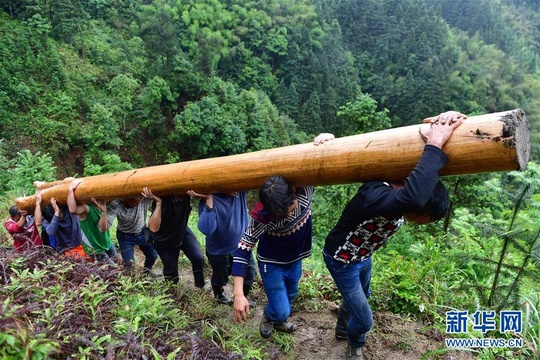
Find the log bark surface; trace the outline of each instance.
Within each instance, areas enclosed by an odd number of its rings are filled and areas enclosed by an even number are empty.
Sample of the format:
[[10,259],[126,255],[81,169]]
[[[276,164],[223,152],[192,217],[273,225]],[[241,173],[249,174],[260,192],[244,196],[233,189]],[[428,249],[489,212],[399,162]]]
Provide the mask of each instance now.
[[[143,187],[147,186],[157,195],[183,194],[191,189],[201,193],[223,192],[258,189],[269,176],[276,174],[285,176],[297,186],[342,184],[375,180],[402,180],[411,172],[423,152],[424,143],[419,134],[420,124],[339,138],[319,146],[308,143],[236,155],[183,162],[88,177],[79,185],[75,193],[78,202],[87,202],[93,197],[103,200],[139,196]],[[530,144],[527,118],[521,109],[472,117],[461,123],[443,149],[449,158],[449,162],[441,172],[442,176],[516,170],[524,170],[529,160]],[[43,203],[47,205],[53,197],[61,204],[65,204],[70,180],[51,183],[36,183],[36,187],[43,190]],[[35,195],[16,199],[19,208],[33,211],[35,204]]]

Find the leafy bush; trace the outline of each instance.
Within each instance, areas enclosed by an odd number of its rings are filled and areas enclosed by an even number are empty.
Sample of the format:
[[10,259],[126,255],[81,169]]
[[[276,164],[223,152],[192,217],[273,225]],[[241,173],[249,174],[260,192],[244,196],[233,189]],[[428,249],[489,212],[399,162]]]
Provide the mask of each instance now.
[[258,329],[252,329],[254,336],[248,340],[245,324],[231,326],[224,313],[230,314],[230,308],[212,306],[214,300],[210,293],[190,289],[183,285],[175,287],[168,283],[137,273],[124,274],[120,267],[83,262],[67,258],[45,247],[19,254],[1,249],[0,266],[0,329],[0,357],[5,358],[58,359],[111,358],[203,358],[240,359],[239,351],[250,355],[245,358],[258,359],[275,359],[277,352],[272,344],[265,344],[258,334]]
[[35,193],[35,189],[33,185],[34,180],[49,182],[55,180],[55,172],[56,168],[53,164],[51,157],[47,154],[43,154],[39,151],[33,154],[27,148],[17,152],[16,158],[14,159],[15,167],[7,170],[9,177],[8,184],[8,188],[13,190],[16,194],[29,195]]

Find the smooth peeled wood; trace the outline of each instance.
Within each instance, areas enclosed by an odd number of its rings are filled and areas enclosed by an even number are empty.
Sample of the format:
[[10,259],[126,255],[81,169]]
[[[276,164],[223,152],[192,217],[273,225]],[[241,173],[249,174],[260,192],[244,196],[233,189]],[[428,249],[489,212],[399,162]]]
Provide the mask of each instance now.
[[[103,200],[139,196],[144,186],[148,187],[157,195],[183,194],[191,189],[201,193],[223,192],[258,189],[269,176],[276,174],[283,175],[297,186],[341,184],[374,180],[403,180],[415,166],[423,151],[424,143],[419,134],[419,127],[428,125],[415,125],[339,138],[318,146],[308,143],[236,155],[198,160],[138,169],[83,178],[75,193],[78,202],[88,202],[92,197]],[[443,149],[449,158],[449,162],[442,171],[441,175],[459,175],[486,172],[524,170],[528,164],[530,149],[528,124],[524,111],[518,109],[504,112],[471,117],[463,122],[454,132]],[[42,191],[43,203],[48,204],[53,197],[61,204],[65,204],[70,180],[35,184]],[[35,195],[17,199],[18,208],[32,210],[35,206]]]

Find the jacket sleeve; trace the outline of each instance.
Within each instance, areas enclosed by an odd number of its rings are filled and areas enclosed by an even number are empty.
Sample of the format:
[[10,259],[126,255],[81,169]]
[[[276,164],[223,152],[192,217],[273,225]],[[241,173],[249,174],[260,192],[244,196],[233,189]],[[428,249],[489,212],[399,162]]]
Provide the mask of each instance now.
[[16,222],[12,221],[9,221],[4,225],[6,229],[10,234],[15,233],[21,233],[25,231],[25,229],[24,228],[19,226]]
[[238,243],[238,246],[233,255],[232,275],[245,277],[248,270],[248,264],[254,249],[260,237],[266,230],[266,225],[256,220],[251,217],[247,228],[244,234]]
[[48,221],[44,220],[42,225],[45,227],[47,234],[51,236],[56,236],[58,229],[59,224],[59,220],[58,216],[54,215],[50,223]]
[[448,161],[447,157],[441,149],[431,145],[426,145],[423,153],[419,161],[405,181],[404,187],[399,189],[395,189],[380,182],[376,185],[366,187],[364,206],[367,212],[374,215],[397,214],[401,215],[405,213],[421,210],[428,201],[433,191],[439,180],[439,171],[445,166]]
[[217,228],[217,213],[214,207],[210,209],[202,200],[198,206],[199,214],[198,229],[205,235],[209,235],[215,232]]

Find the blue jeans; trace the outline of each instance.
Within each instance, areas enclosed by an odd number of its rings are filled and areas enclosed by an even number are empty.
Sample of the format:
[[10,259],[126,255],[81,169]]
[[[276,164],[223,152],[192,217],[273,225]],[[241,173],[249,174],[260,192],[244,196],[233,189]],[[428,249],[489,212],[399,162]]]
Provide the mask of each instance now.
[[135,262],[134,250],[135,246],[139,246],[145,257],[144,267],[149,270],[151,270],[158,256],[156,251],[151,243],[147,241],[144,230],[140,232],[138,235],[134,234],[125,233],[121,231],[117,230],[116,234],[119,245],[121,255],[123,260],[124,269],[132,269]]
[[372,328],[373,324],[372,312],[367,299],[370,294],[370,283],[372,271],[372,262],[371,257],[363,261],[355,262],[347,264],[336,260],[323,250],[323,256],[327,267],[337,286],[342,298],[337,325],[347,329],[348,339],[349,345],[354,348],[363,347],[365,344],[366,333]]
[[116,249],[113,243],[110,247],[106,252],[98,254],[93,254],[92,256],[94,259],[94,261],[111,264],[112,265],[116,266],[116,264],[114,261],[114,259],[117,255]]
[[112,242],[110,247],[106,252],[106,254],[112,259],[116,257],[117,256],[117,252],[115,247],[114,244],[112,244]]
[[300,260],[291,264],[283,265],[266,263],[259,261],[258,264],[266,295],[268,299],[268,303],[264,310],[264,314],[267,320],[278,323],[284,323],[291,314],[291,303],[297,294],[299,282],[302,274],[302,261]]

